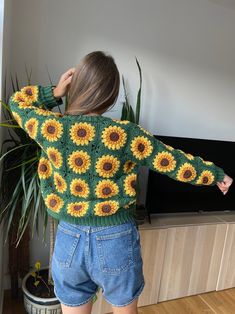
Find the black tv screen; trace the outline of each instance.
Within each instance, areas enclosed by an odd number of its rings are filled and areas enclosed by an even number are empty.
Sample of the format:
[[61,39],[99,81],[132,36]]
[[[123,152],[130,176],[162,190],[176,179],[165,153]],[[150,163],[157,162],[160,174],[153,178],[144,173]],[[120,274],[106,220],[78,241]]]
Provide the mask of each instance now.
[[[217,186],[198,186],[173,180],[166,175],[160,174],[150,169],[149,171],[146,200],[146,208],[149,213],[172,213],[195,212],[228,211],[235,211],[235,183],[232,184],[227,194],[224,196]],[[223,141],[175,137],[161,136],[154,136],[164,143],[176,148],[180,149],[195,156],[200,156],[205,160],[214,162],[218,166],[224,169],[225,172],[235,180],[235,142]]]

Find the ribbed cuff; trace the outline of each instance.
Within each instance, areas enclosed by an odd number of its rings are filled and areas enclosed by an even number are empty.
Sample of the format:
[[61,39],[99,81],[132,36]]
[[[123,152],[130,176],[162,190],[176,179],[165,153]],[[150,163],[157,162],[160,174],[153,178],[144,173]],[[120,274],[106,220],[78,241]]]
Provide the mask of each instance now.
[[40,94],[42,102],[48,109],[50,109],[54,107],[62,104],[63,103],[62,98],[56,99],[53,94],[53,89],[52,91],[53,86],[51,85],[44,87],[40,86]]
[[217,167],[216,170],[217,175],[216,178],[216,182],[222,182],[224,178],[225,174],[224,170],[221,168]]

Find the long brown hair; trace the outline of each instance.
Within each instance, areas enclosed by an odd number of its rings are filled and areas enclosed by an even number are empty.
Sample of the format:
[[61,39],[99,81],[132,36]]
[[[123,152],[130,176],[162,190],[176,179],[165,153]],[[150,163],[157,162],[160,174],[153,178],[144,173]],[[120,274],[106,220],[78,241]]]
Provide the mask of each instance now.
[[101,51],[95,51],[86,55],[77,66],[73,75],[68,94],[68,105],[65,114],[77,115],[91,113],[98,113],[100,114],[110,109],[115,105],[118,95],[120,82],[119,72],[112,56],[108,55]]

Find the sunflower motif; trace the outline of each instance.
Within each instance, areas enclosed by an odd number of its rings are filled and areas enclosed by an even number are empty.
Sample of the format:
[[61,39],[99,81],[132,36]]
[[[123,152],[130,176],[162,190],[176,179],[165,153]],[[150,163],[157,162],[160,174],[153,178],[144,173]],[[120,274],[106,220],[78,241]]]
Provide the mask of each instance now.
[[62,135],[63,131],[63,127],[62,124],[55,119],[48,119],[43,123],[41,128],[41,132],[44,138],[51,142],[57,141]]
[[26,98],[24,94],[21,92],[19,91],[17,92],[13,95],[12,100],[17,103],[21,103],[22,101],[22,103],[26,102]]
[[139,125],[139,127],[144,133],[148,135],[153,136],[153,134],[147,130],[143,128],[143,127]]
[[52,169],[50,161],[44,157],[42,157],[39,159],[38,168],[38,174],[40,179],[46,179],[50,177],[52,173]]
[[81,179],[73,179],[70,185],[70,191],[72,195],[81,197],[86,198],[88,197],[90,190],[88,185],[85,180]]
[[174,170],[176,166],[176,160],[175,160],[173,155],[170,153],[166,151],[164,151],[158,153],[153,160],[153,166],[157,171],[162,172],[169,172]]
[[52,163],[57,169],[61,167],[63,162],[62,154],[59,151],[59,150],[54,147],[51,146],[47,148],[47,154],[49,158]]
[[164,145],[168,150],[173,151],[174,149],[172,146],[165,144]]
[[183,154],[187,159],[192,160],[194,159],[194,156],[192,154],[186,153],[183,151],[179,149],[176,149]]
[[85,216],[89,206],[89,203],[87,202],[81,201],[83,202],[79,202],[69,203],[67,207],[67,213],[71,215],[72,216],[76,217],[80,217]]
[[25,127],[28,133],[31,138],[35,139],[37,135],[38,125],[38,120],[35,118],[31,118],[25,123]]
[[58,192],[63,193],[65,192],[67,188],[67,184],[63,177],[57,172],[54,172],[54,183]]
[[125,178],[124,183],[124,189],[126,194],[130,196],[135,196],[136,194],[136,186],[137,174],[130,174]]
[[48,194],[45,199],[45,203],[48,208],[57,213],[58,213],[63,206],[64,205],[64,201],[57,195],[53,193],[49,194]]
[[185,155],[189,160],[193,160],[194,158],[195,157],[191,154],[187,153]]
[[49,116],[53,114],[54,114],[54,112],[47,110],[46,110],[42,108],[36,108],[35,111],[36,114],[44,116]]
[[28,108],[34,108],[30,103],[24,102],[20,102],[19,104],[19,108],[23,109]]
[[196,183],[199,184],[207,185],[211,185],[214,181],[215,178],[212,172],[208,170],[203,170]]
[[113,118],[112,120],[117,123],[124,124],[129,124],[130,121],[126,120],[121,120],[115,119]]
[[137,159],[141,160],[148,157],[152,152],[153,148],[152,144],[151,144],[150,140],[143,136],[136,136],[131,142],[131,150],[133,154]]
[[102,141],[107,148],[114,150],[119,149],[125,145],[127,138],[126,132],[119,126],[108,126],[110,127],[106,127],[102,132]]
[[131,161],[132,160],[127,160],[124,165],[123,168],[124,173],[130,173],[136,165],[137,164]]
[[194,180],[197,174],[195,168],[189,163],[184,163],[179,169],[177,173],[177,174],[176,178],[180,181],[184,182],[188,182]]
[[95,192],[97,197],[100,198],[106,198],[114,196],[118,194],[119,190],[119,188],[117,184],[111,180],[107,179],[106,180],[102,180],[96,185]]
[[38,99],[38,95],[39,91],[38,90],[38,86],[27,86],[23,88],[22,87],[21,91],[25,98],[26,102],[31,103],[36,102]]
[[213,162],[208,161],[204,161],[203,159],[203,163],[209,166],[213,165]]
[[17,113],[13,111],[12,110],[12,114],[14,118],[19,125],[21,128],[22,126],[22,120],[21,116]]
[[94,210],[96,215],[99,216],[108,216],[113,214],[117,211],[119,207],[119,203],[116,201],[112,201],[111,200],[102,202],[96,204]]
[[113,177],[118,170],[120,166],[120,161],[115,156],[109,155],[102,155],[104,156],[100,157],[96,163],[96,170],[98,174],[102,177],[107,178]]
[[80,150],[82,151],[75,151],[70,154],[68,158],[68,162],[69,166],[75,173],[80,173],[78,174],[84,173],[88,170],[91,164],[91,160],[89,155],[87,152]]
[[127,204],[123,206],[126,210],[127,209],[131,206],[129,205],[136,203],[136,200],[133,200],[127,203]]
[[70,129],[70,137],[73,142],[78,145],[85,145],[89,144],[90,141],[92,141],[95,135],[95,127],[90,124],[86,122],[82,122],[78,123],[75,123]]

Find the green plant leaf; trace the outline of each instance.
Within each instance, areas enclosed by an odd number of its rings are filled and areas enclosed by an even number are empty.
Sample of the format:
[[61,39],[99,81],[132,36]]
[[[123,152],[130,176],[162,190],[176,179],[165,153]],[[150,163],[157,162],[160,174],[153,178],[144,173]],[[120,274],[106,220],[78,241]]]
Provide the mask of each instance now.
[[137,96],[136,107],[136,121],[135,121],[138,125],[139,123],[140,111],[141,101],[141,97],[142,81],[142,73],[141,68],[139,64],[138,60],[136,57],[136,61],[138,68],[139,72],[140,84]]

